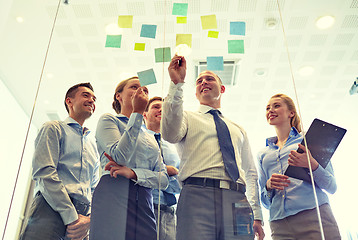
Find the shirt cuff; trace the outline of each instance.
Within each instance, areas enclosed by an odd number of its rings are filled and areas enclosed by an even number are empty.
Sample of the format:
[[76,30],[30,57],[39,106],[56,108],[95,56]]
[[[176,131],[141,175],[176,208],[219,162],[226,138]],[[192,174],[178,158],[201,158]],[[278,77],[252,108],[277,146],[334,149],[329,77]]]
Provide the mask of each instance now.
[[175,84],[172,82],[171,81],[169,88],[169,90],[168,95],[171,96],[175,97],[179,97],[183,96],[183,91],[182,86],[183,88],[184,83],[179,83]]

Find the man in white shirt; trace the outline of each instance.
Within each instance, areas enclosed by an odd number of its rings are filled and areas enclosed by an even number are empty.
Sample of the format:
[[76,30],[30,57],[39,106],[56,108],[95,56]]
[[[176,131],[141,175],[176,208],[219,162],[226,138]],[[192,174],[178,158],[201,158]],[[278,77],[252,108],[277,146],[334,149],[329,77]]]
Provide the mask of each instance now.
[[[171,81],[169,92],[163,104],[162,128],[161,132],[164,139],[172,143],[177,143],[178,151],[181,161],[179,172],[179,180],[183,182],[183,188],[179,199],[177,211],[177,240],[197,240],[202,239],[209,240],[254,239],[256,234],[260,240],[264,238],[264,234],[261,223],[262,215],[259,198],[256,167],[252,155],[246,132],[238,125],[225,118],[220,113],[220,119],[224,121],[229,131],[233,148],[232,151],[235,159],[231,159],[235,167],[238,178],[234,182],[229,175],[223,159],[223,154],[216,129],[216,123],[210,110],[221,109],[221,96],[226,91],[219,77],[211,71],[205,71],[201,73],[196,81],[196,96],[200,104],[200,109],[196,112],[183,111],[183,86],[186,73],[186,61],[184,57],[174,55],[168,69]],[[228,143],[229,139],[224,142]]]

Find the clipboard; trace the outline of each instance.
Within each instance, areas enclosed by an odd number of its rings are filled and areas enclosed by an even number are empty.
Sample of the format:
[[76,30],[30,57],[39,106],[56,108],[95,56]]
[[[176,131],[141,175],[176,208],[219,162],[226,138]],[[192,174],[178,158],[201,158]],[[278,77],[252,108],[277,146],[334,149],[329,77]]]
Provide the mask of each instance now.
[[[347,130],[343,128],[339,127],[316,118],[313,121],[306,134],[306,139],[308,147],[312,155],[323,168],[327,168],[326,167],[345,134]],[[311,183],[311,179],[309,174],[309,169],[307,168],[292,166],[289,165],[287,169],[284,174],[288,176],[306,181]],[[301,153],[304,152],[300,149],[296,150]],[[304,145],[304,138],[300,144]]]

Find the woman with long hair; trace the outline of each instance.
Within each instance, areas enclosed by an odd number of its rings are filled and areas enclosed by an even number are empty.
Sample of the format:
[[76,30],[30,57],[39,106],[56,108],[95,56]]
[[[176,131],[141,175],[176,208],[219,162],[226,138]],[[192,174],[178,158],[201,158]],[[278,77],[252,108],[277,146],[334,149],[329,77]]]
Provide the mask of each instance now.
[[[291,98],[283,94],[277,94],[271,97],[266,107],[266,121],[276,129],[276,136],[267,139],[265,148],[258,153],[259,178],[259,182],[261,189],[261,199],[264,206],[270,210],[270,225],[273,239],[321,239],[321,234],[318,220],[315,200],[312,185],[311,183],[284,175],[284,173],[289,165],[300,167],[309,168],[307,157],[308,154],[313,173],[314,185],[316,191],[325,238],[335,240],[340,239],[340,234],[334,217],[331,210],[328,197],[325,191],[331,194],[335,192],[337,187],[331,163],[324,168],[314,159],[308,149],[304,146],[300,144],[303,138],[301,133],[300,120],[295,107],[294,103]],[[303,153],[296,152],[298,148],[302,149]]]

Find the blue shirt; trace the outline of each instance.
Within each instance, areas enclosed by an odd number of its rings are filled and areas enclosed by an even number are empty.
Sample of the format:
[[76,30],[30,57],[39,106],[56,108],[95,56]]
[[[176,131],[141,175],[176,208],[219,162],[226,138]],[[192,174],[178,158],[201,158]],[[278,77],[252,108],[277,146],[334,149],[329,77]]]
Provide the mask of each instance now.
[[40,191],[50,206],[60,214],[65,225],[77,220],[78,216],[76,210],[71,201],[69,196],[86,203],[90,203],[94,189],[98,183],[99,175],[99,157],[94,140],[89,135],[90,131],[86,128],[84,128],[72,118],[68,117],[65,121],[53,121],[45,123],[40,130],[35,141],[35,150],[32,164],[33,168],[33,178],[36,182],[35,193]]
[[[161,139],[161,144],[163,157],[163,161],[165,165],[172,166],[179,168],[180,159],[178,155],[177,151],[174,145],[169,143],[163,139]],[[177,175],[173,176],[169,176],[169,183],[168,188],[164,190],[165,192],[170,193],[174,195],[180,193],[181,189],[181,187],[178,180]],[[158,204],[159,204],[159,192],[156,188],[152,191],[153,197],[153,203]],[[163,195],[163,191],[160,191],[160,204],[164,205],[168,205]],[[154,135],[156,133],[152,131],[150,131],[152,130],[147,130],[150,134]]]
[[142,186],[150,188],[158,189],[160,181],[161,186],[160,189],[166,189],[168,185],[168,177],[165,166],[159,159],[160,157],[160,151],[156,141],[146,130],[142,125],[143,119],[143,115],[136,113],[132,113],[129,119],[125,116],[121,114],[114,116],[108,113],[101,116],[97,125],[96,134],[97,145],[100,156],[101,166],[103,170],[103,175],[109,174],[109,171],[104,171],[104,167],[109,161],[104,154],[105,151],[108,154],[120,165],[126,166],[134,171],[137,177],[136,183]]
[[[302,142],[303,136],[293,127],[292,127],[285,145],[281,149],[276,145],[277,137],[268,138],[266,141],[266,148],[259,152],[258,156],[259,174],[259,183],[261,190],[261,199],[264,206],[270,210],[270,221],[279,220],[298,213],[304,210],[312,209],[316,207],[312,185],[305,181],[293,178],[289,178],[290,182],[289,186],[282,190],[273,189],[267,192],[266,183],[273,173],[282,174],[286,171],[288,164],[288,155],[290,151],[298,149],[298,144]],[[337,187],[331,163],[329,163],[325,169],[320,165],[313,173],[313,177],[315,182],[315,187],[319,205],[329,203],[328,197],[324,190],[332,194],[335,192]]]

